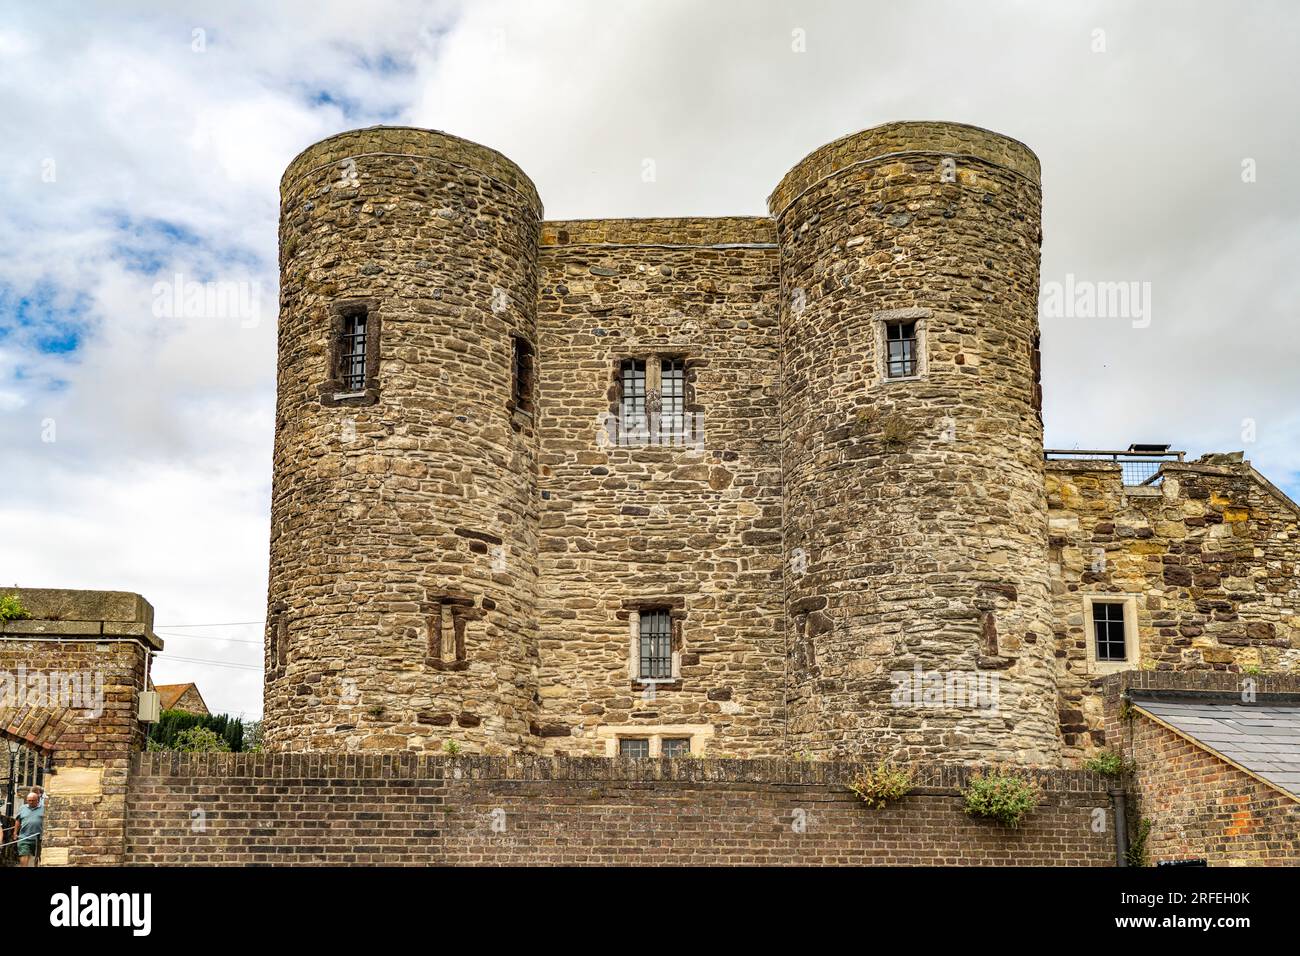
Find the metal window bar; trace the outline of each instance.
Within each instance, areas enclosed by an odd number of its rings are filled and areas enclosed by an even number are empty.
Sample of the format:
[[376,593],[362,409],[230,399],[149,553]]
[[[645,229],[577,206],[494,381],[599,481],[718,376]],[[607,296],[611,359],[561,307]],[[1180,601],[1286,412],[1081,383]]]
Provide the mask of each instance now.
[[649,740],[644,738],[619,738],[619,754],[624,757],[641,758],[645,758],[649,756]]
[[658,680],[671,679],[672,673],[671,622],[669,612],[661,610],[641,611],[640,618],[640,660],[639,675],[641,680]]
[[664,738],[661,742],[661,756],[671,758],[680,757],[690,753],[690,738]]
[[896,322],[886,324],[888,354],[887,361],[887,376],[892,379],[915,375],[917,371],[916,322]]
[[343,390],[347,392],[360,392],[365,390],[366,384],[367,316],[364,311],[350,312],[343,317],[343,324],[340,346],[340,369]]
[[1183,461],[1186,453],[1182,451],[1152,452],[1047,449],[1044,453],[1045,460],[1071,459],[1112,461],[1121,465],[1122,482],[1125,487],[1158,487],[1163,481],[1164,476],[1161,472],[1161,466],[1166,463]]
[[660,430],[661,440],[669,444],[680,444],[684,442],[685,429],[684,406],[684,360],[680,358],[662,360],[661,371],[661,401]]
[[[36,749],[20,744],[15,750],[8,750],[8,776],[4,792],[5,807],[4,816],[13,818],[33,786],[44,786],[45,764],[42,753]],[[10,741],[6,740],[3,744],[7,745]]]
[[1092,606],[1097,661],[1123,661],[1127,660],[1125,632],[1124,604],[1095,602]]
[[619,429],[620,441],[626,444],[633,440],[635,436],[644,436],[648,431],[646,419],[646,372],[645,361],[640,359],[624,359],[621,368],[621,403]]

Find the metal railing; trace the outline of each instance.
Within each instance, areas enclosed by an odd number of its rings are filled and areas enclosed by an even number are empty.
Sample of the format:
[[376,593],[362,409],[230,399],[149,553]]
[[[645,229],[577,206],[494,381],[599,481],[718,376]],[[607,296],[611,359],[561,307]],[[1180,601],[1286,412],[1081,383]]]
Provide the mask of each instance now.
[[1089,450],[1046,449],[1043,456],[1048,460],[1074,459],[1079,460],[1104,460],[1120,464],[1122,471],[1122,479],[1124,487],[1158,487],[1164,478],[1160,470],[1162,465],[1169,462],[1182,462],[1187,454],[1183,451],[1121,450]]

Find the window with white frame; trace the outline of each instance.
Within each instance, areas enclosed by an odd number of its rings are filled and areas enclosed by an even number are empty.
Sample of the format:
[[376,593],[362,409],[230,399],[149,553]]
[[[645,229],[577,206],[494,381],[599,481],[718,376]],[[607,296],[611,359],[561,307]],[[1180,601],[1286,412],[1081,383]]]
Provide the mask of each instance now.
[[1137,624],[1137,596],[1120,594],[1084,595],[1084,625],[1087,659],[1090,670],[1099,674],[1138,668],[1140,663],[1139,632]]

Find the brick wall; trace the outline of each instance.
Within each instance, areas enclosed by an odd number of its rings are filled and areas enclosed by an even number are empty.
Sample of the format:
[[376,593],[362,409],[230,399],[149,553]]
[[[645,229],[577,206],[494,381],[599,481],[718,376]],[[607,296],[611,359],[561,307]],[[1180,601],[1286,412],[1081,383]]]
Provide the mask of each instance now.
[[1128,690],[1165,693],[1183,691],[1241,694],[1243,680],[1252,679],[1256,701],[1293,700],[1300,694],[1300,675],[1280,674],[1248,677],[1230,672],[1125,672],[1104,679],[1106,744],[1120,752],[1135,767],[1125,787],[1130,793],[1130,831],[1143,816],[1152,822],[1148,843],[1149,861],[1205,858],[1210,865],[1300,865],[1300,802],[1213,753],[1135,710],[1121,706]]
[[[218,755],[143,754],[137,758],[128,805],[128,862],[134,864],[760,864],[1109,865],[1114,857],[1107,781],[1082,771],[1041,771],[1047,800],[1017,832],[965,816],[956,793],[970,771],[956,767],[924,767],[915,793],[883,810],[868,810],[843,784],[853,765],[755,760],[641,762],[600,758],[522,758],[312,754]],[[1105,832],[1093,832],[1096,808],[1105,810]]]
[[[144,728],[136,719],[138,693],[146,687],[149,647],[162,648],[152,631],[153,608],[138,595],[121,592],[8,589],[3,593],[16,593],[33,616],[29,619],[0,622],[0,679],[5,685],[0,701],[0,735],[42,750],[55,772],[46,778],[47,805],[41,864],[110,864],[122,862],[129,756],[143,747]],[[70,697],[68,678],[79,682],[81,697]],[[59,693],[35,687],[48,688],[51,681],[60,686]],[[12,693],[22,682],[26,693]]]

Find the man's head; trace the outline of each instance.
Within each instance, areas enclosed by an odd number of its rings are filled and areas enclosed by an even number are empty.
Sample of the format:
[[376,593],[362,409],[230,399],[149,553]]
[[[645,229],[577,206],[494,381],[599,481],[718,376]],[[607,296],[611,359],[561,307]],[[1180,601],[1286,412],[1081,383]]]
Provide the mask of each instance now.
[[30,807],[35,809],[38,805],[40,800],[40,796],[35,790],[27,794],[25,803]]

